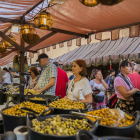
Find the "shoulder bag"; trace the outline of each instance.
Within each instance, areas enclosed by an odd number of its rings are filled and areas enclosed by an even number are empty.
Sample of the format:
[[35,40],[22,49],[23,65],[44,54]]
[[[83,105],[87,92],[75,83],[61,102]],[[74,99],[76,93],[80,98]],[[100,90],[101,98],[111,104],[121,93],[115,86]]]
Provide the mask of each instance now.
[[99,89],[97,90],[93,90],[93,92],[92,96],[95,102],[98,103],[102,103],[104,100],[105,96],[103,95],[99,95],[94,93],[94,91],[99,91]]

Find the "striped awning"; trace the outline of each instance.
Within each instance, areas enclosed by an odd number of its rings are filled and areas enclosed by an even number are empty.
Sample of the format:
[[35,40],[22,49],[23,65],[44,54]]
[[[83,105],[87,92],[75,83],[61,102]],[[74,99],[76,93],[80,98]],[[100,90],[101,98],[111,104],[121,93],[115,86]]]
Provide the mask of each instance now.
[[59,61],[63,62],[64,65],[69,66],[71,65],[74,60],[78,59],[82,59],[86,61],[87,66],[93,65],[96,66],[101,65],[105,65],[109,63],[110,61],[113,63],[118,62],[122,59],[133,59],[137,60],[140,58],[138,58],[140,51],[140,37],[131,38],[127,37],[123,37],[125,38],[121,38],[115,41],[107,40],[109,41],[102,41],[102,42],[85,45],[83,45],[80,47],[61,56],[54,59],[53,62],[55,61]]

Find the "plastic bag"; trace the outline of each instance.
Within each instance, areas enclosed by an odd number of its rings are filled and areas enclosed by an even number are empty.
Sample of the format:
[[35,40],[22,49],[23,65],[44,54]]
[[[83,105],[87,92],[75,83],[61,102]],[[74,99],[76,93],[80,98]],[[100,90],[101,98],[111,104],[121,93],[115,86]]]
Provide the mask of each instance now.
[[120,126],[118,127],[124,126],[123,124],[122,126],[122,121],[124,125],[125,124],[127,120],[126,117],[125,113],[121,110],[119,109],[111,109],[107,111],[105,117],[111,120],[112,122],[111,126],[114,127]]

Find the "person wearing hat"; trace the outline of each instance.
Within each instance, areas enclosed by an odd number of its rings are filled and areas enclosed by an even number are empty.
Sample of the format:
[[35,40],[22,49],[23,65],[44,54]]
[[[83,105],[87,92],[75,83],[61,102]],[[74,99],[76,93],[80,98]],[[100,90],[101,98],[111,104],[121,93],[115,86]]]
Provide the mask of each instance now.
[[57,68],[54,64],[53,65],[50,61],[48,57],[49,56],[44,53],[43,53],[39,55],[37,61],[43,68],[43,70],[38,81],[38,84],[33,88],[39,92],[44,92],[44,94],[49,95],[55,95],[56,84],[57,78]]

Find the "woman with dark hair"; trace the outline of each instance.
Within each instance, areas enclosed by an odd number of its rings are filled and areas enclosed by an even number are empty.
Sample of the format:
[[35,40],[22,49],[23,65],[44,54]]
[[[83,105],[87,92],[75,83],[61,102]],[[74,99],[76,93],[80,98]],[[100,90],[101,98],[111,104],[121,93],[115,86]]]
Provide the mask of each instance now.
[[67,91],[67,97],[72,100],[76,101],[80,100],[85,103],[89,103],[92,102],[92,92],[90,84],[88,80],[85,76],[87,75],[87,71],[85,61],[81,59],[74,61],[72,67],[72,71],[75,76],[75,78],[70,81]]
[[92,106],[93,110],[97,110],[99,109],[106,108],[106,103],[105,92],[107,88],[108,90],[108,86],[107,84],[103,79],[102,73],[101,70],[94,69],[91,74],[91,79],[90,83],[93,93],[92,97],[93,96]]
[[35,66],[31,66],[28,71],[29,72],[31,73],[30,78],[28,84],[27,89],[33,89],[37,83],[39,79],[39,74],[40,74],[36,67]]
[[106,78],[106,83],[107,83],[109,87],[107,91],[107,99],[108,99],[115,93],[114,90],[114,86],[115,74],[115,70],[114,69],[110,69],[108,72],[108,76]]
[[138,89],[133,87],[133,85],[130,79],[127,75],[131,72],[132,69],[131,64],[129,61],[126,60],[121,62],[120,67],[121,74],[120,74],[116,77],[114,82],[115,92],[117,95],[117,99],[118,97],[117,103],[115,107],[116,108],[118,108],[130,114],[132,114],[134,111],[134,102],[133,95],[138,91],[140,90]]
[[12,83],[12,77],[8,69],[6,67],[4,68],[3,69],[3,74],[4,74],[2,78],[2,81],[3,85],[11,85]]

